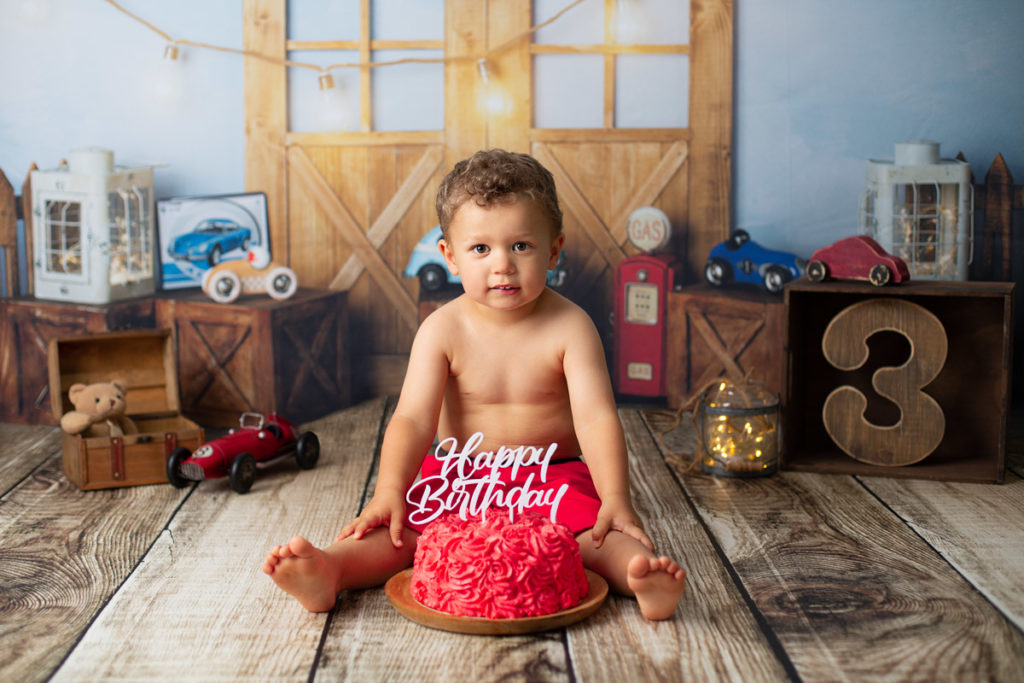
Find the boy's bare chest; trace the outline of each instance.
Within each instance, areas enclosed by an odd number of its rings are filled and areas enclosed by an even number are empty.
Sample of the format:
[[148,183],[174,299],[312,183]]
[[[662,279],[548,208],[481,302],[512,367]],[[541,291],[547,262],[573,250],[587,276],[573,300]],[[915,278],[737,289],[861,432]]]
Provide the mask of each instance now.
[[559,351],[550,344],[528,338],[516,338],[492,343],[480,343],[459,350],[451,365],[450,388],[455,390],[464,399],[486,404],[491,403],[505,404],[543,402],[566,396],[566,384]]

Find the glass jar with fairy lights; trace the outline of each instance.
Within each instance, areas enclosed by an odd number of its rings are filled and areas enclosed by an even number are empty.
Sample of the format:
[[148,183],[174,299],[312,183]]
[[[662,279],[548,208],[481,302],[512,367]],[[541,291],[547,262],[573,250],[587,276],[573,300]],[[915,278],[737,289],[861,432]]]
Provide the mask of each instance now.
[[779,436],[779,397],[755,382],[736,383],[723,379],[701,393],[697,410],[697,428],[700,445],[700,461],[702,471],[716,476],[737,477],[758,477],[773,474],[778,468]]

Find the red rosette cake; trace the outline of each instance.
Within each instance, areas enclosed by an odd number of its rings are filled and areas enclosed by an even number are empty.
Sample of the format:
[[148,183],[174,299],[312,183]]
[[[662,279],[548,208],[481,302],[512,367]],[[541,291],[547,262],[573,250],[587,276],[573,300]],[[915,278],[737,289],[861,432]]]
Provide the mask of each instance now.
[[428,526],[418,539],[410,590],[413,598],[426,607],[459,616],[505,619],[547,615],[576,606],[589,592],[578,543],[568,528],[533,513],[525,513],[512,520],[504,513],[491,510],[484,521],[477,519],[463,520],[455,513],[439,519]]

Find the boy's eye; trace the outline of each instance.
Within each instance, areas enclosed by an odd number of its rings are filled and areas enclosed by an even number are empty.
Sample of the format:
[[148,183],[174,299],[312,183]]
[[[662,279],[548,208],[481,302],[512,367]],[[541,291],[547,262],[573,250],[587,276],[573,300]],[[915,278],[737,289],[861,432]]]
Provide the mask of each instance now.
[[488,253],[489,249],[486,245],[479,244],[472,247],[473,253],[480,254],[484,254]]
[[513,252],[524,252],[530,249],[530,244],[525,242],[518,242],[513,245]]

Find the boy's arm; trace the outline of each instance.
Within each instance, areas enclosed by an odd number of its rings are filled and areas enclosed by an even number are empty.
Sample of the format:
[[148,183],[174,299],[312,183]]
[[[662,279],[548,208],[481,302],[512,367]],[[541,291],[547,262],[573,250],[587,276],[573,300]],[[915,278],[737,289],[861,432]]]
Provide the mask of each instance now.
[[581,310],[566,322],[572,328],[567,330],[563,364],[569,395],[576,436],[602,503],[592,534],[596,546],[600,546],[607,532],[612,529],[628,534],[653,550],[653,545],[643,530],[641,522],[631,503],[626,444],[599,335],[590,318]]
[[388,525],[392,542],[397,548],[402,545],[401,537],[404,524],[406,492],[414,480],[435,436],[446,383],[449,372],[449,364],[444,335],[446,327],[441,321],[442,316],[436,314],[424,321],[413,342],[409,363],[398,404],[385,432],[382,448],[378,479],[373,497],[357,518],[345,526],[338,536],[337,541],[353,534],[357,539],[376,526]]

